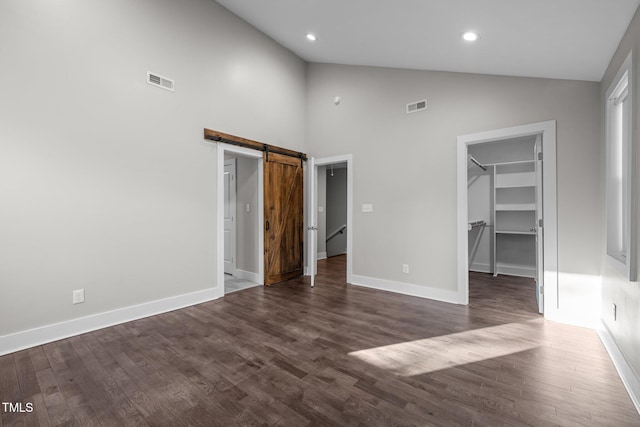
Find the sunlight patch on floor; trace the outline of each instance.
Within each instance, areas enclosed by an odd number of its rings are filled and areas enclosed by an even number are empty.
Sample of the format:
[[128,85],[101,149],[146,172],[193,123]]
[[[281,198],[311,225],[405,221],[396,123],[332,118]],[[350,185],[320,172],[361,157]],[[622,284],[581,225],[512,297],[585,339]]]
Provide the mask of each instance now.
[[503,356],[532,349],[542,345],[535,337],[542,338],[541,326],[542,318],[528,321],[471,330],[447,335],[399,343],[351,352],[349,355],[380,368],[391,371],[400,376],[413,376],[437,371],[448,368]]

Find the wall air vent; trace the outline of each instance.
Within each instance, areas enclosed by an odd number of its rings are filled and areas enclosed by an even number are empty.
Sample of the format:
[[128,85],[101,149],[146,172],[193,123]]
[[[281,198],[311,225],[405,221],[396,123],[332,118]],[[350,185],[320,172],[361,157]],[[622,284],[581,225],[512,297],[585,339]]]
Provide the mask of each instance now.
[[407,114],[416,112],[427,109],[427,100],[425,99],[423,100],[417,101],[410,103],[409,102],[406,106],[406,110]]
[[147,83],[154,86],[171,91],[174,91],[174,80],[167,78],[155,73],[148,71],[147,74]]

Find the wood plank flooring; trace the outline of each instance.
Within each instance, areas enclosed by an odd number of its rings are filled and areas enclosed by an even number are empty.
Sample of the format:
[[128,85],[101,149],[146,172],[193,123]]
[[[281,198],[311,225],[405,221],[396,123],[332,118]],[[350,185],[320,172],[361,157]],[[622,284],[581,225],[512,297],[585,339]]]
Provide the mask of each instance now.
[[15,426],[398,426],[508,426],[639,426],[640,419],[595,331],[545,321],[535,310],[535,290],[531,280],[471,274],[471,304],[465,307],[346,285],[344,256],[321,261],[315,288],[311,289],[306,278],[235,292],[215,301],[123,324],[0,357],[0,402],[32,403],[32,413],[9,413],[1,409],[0,427]]

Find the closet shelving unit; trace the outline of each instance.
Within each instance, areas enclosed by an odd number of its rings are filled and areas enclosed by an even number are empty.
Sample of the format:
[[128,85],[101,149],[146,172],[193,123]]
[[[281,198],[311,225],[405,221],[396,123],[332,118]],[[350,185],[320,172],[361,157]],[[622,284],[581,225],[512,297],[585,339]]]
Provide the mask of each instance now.
[[493,171],[494,187],[493,201],[493,222],[494,226],[493,241],[494,254],[493,259],[493,268],[494,276],[501,274],[507,274],[533,277],[535,275],[536,261],[535,257],[536,241],[536,189],[535,160],[530,160],[494,164]]

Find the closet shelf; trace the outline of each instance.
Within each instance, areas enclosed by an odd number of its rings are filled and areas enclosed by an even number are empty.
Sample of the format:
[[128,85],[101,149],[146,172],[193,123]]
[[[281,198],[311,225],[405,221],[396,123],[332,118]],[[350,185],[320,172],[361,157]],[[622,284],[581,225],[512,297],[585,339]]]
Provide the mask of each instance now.
[[490,165],[492,165],[503,168],[508,169],[516,168],[519,169],[522,167],[534,167],[532,166],[536,164],[534,159],[527,159],[529,160],[525,160],[506,162],[490,163]]
[[531,235],[535,237],[536,233],[535,231],[521,230],[496,230],[495,232],[498,234],[502,234],[523,235]]
[[531,184],[503,184],[501,185],[499,184],[494,187],[497,189],[507,189],[511,188],[518,189],[522,189],[531,188],[535,189],[536,187],[535,185]]
[[495,204],[495,211],[535,211],[536,209],[535,203],[522,203],[520,204]]

